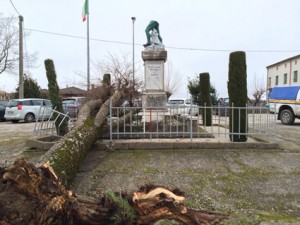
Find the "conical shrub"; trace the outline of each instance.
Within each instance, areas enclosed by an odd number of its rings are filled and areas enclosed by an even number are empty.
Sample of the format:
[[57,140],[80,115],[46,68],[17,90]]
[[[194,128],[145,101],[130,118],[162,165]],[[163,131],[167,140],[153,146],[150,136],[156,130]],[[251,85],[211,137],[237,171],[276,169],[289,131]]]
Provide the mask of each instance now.
[[229,62],[228,85],[229,102],[229,106],[232,107],[229,114],[229,121],[230,137],[231,141],[236,142],[247,142],[248,121],[247,110],[246,111],[247,101],[247,83],[246,60],[246,56],[245,52],[238,51],[230,53]]
[[200,73],[200,105],[204,107],[202,111],[202,115],[203,125],[207,126],[211,126],[212,124],[212,109],[210,108],[212,105],[211,101],[210,88],[210,77],[209,73]]

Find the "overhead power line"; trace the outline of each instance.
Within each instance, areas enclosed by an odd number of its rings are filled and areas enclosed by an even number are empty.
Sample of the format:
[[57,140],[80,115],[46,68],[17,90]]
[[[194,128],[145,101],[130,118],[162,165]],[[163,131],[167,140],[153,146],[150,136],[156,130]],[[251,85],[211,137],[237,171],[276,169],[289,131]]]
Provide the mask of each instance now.
[[[232,50],[226,49],[210,49],[192,48],[176,47],[172,47],[168,46],[168,48],[182,50],[200,51],[215,52],[230,52],[237,51],[237,49],[230,49]],[[243,50],[246,52],[251,53],[249,52],[256,53],[267,53],[290,52],[300,52],[300,50]]]
[[[40,30],[32,29],[27,29],[25,30],[36,32],[49,34],[54,35],[68,37],[73,38],[82,39],[86,40],[87,38],[86,37],[73,35],[59,33],[53,32],[44,31]],[[132,45],[132,43],[126,42],[114,41],[104,40],[100,39],[90,38],[90,40],[101,42],[115,43],[120,44]]]
[[19,16],[20,16],[20,14],[13,3],[12,0],[10,0],[10,2],[13,7]]
[[[185,50],[196,51],[215,52],[229,52],[238,51],[235,49],[215,49],[195,48],[179,47],[165,46],[169,49]],[[27,29],[25,30],[36,32],[43,33],[47,34],[60,36],[72,38],[82,39],[86,40],[86,37],[59,33],[46,31],[34,29]],[[300,50],[244,50],[245,52],[252,53],[273,53],[296,52],[300,52]],[[126,42],[116,41],[106,40],[94,38],[90,38],[90,40],[100,42],[113,43],[117,44],[130,45],[132,46],[132,43]],[[136,44],[134,45],[140,46],[143,44]]]

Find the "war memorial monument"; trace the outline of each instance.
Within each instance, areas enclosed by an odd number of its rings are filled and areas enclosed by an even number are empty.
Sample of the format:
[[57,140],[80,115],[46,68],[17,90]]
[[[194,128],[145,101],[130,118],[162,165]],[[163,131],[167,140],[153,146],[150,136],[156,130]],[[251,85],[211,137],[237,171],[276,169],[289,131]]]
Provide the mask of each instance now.
[[[165,93],[164,84],[164,64],[167,59],[167,51],[165,50],[159,30],[159,25],[157,21],[152,20],[146,28],[147,43],[143,45],[146,48],[142,52],[142,58],[144,62],[144,83],[145,87],[142,98],[142,104],[145,111],[146,111],[145,118],[146,122],[150,110],[156,112],[166,112],[167,110],[166,106],[167,102],[167,97]],[[163,113],[160,113],[162,117]]]

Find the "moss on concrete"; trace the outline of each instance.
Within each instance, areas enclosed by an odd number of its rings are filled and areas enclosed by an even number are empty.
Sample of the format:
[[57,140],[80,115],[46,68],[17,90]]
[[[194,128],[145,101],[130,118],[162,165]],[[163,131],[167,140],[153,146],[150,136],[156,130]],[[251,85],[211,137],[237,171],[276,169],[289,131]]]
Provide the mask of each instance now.
[[[272,165],[263,167],[258,166],[254,163],[245,161],[245,153],[238,150],[233,151],[211,150],[195,150],[187,149],[185,150],[127,150],[106,152],[105,158],[101,158],[101,163],[95,165],[94,169],[85,173],[80,173],[79,179],[81,184],[80,188],[74,187],[75,191],[84,193],[91,196],[97,196],[109,188],[114,187],[113,191],[118,191],[123,190],[129,192],[132,190],[137,190],[139,186],[150,182],[172,188],[178,187],[186,193],[186,203],[189,207],[196,208],[229,214],[232,218],[225,224],[258,224],[263,221],[292,222],[300,221],[299,216],[300,210],[297,206],[300,197],[298,193],[282,194],[269,186],[280,180],[284,183],[284,177],[291,177],[295,182],[299,179],[300,169],[293,169],[288,173],[280,169],[274,169]],[[273,159],[282,157],[279,153],[260,151],[246,151],[246,155],[251,155],[251,160],[259,159],[263,156],[267,156]]]

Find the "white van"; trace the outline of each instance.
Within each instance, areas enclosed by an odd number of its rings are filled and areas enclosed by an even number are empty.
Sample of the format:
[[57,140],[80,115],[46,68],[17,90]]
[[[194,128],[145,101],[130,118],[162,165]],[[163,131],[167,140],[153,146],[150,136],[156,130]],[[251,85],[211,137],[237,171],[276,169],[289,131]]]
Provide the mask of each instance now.
[[4,116],[6,120],[10,120],[14,123],[18,122],[19,120],[23,120],[27,123],[35,121],[36,121],[37,117],[39,120],[44,119],[44,120],[49,119],[51,115],[51,111],[46,109],[51,109],[52,107],[51,101],[46,99],[32,98],[28,98],[24,99],[13,99],[9,101],[7,106],[5,110],[5,114]]
[[[170,99],[167,104],[168,109],[171,115],[176,115],[183,116],[190,115],[192,111],[192,117],[193,116],[197,116],[198,114],[198,107],[195,105],[190,106],[192,102],[191,99],[177,98],[172,98],[174,99]],[[192,110],[191,109],[192,107]]]

